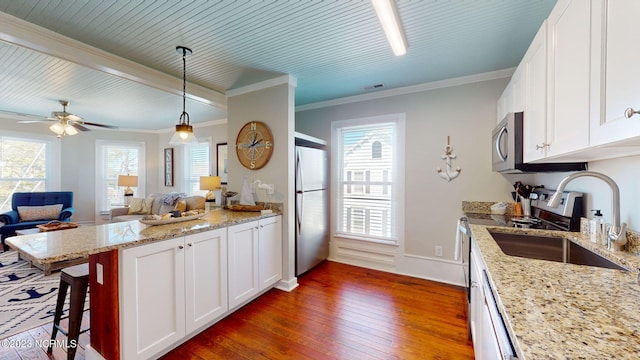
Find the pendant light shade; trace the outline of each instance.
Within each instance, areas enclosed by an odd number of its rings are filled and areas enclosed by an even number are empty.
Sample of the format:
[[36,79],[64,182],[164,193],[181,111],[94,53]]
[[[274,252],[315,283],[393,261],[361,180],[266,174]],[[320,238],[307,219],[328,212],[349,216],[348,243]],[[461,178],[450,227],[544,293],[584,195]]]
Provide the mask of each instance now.
[[175,145],[193,144],[198,142],[193,132],[193,128],[190,124],[189,114],[187,113],[185,108],[186,98],[186,56],[191,55],[193,50],[183,46],[177,46],[176,51],[182,55],[183,65],[183,110],[179,118],[179,122],[176,126],[176,132],[168,144]]

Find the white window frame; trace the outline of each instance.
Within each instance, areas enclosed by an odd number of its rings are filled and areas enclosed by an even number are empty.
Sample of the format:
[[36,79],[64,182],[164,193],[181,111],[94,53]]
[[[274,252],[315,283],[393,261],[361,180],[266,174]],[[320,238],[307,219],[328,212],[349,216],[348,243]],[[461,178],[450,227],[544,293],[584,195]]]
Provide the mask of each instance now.
[[[109,147],[113,147],[117,146],[122,147],[135,148],[139,150],[138,169],[130,169],[130,175],[134,175],[138,176],[138,186],[134,188],[134,197],[145,197],[146,171],[146,142],[105,140],[96,140],[96,179],[95,183],[96,205],[96,209],[98,213],[108,212],[112,206],[124,205],[124,196],[122,196],[123,200],[122,204],[110,204],[107,195],[106,190],[110,179],[107,179],[105,157],[104,151]],[[118,188],[124,195],[124,189]]]
[[[51,136],[29,134],[17,132],[3,131],[2,135],[0,135],[0,141],[5,140],[3,139],[9,140],[31,142],[38,142],[46,144],[45,150],[47,154],[47,158],[45,174],[45,191],[61,191],[61,151],[60,140]],[[11,200],[11,194],[8,198],[9,203]],[[7,161],[4,159],[0,159],[0,161]]]
[[[205,139],[198,139],[198,145],[185,145],[183,153],[184,157],[184,185],[185,193],[190,196],[196,195],[205,196],[208,190],[199,190],[199,176],[205,176],[212,175],[212,138],[207,138]],[[192,177],[192,149],[196,146],[202,146],[207,145],[209,150],[208,169],[206,174],[197,174]],[[196,182],[198,185],[195,191],[192,191],[192,186]]]
[[[334,237],[396,246],[400,246],[404,232],[404,196],[405,150],[404,146],[405,138],[405,113],[398,113],[362,118],[337,121],[333,122],[331,127],[332,145],[332,173],[337,175],[332,176],[332,207],[334,216],[333,227]],[[391,229],[392,233],[387,236],[377,236],[349,233],[339,229],[343,213],[340,200],[343,196],[344,186],[342,163],[342,147],[339,129],[350,127],[374,125],[385,123],[395,123],[395,140],[393,144],[393,153],[395,157],[393,164],[391,183],[391,212],[393,216]],[[388,190],[388,186],[384,190]]]

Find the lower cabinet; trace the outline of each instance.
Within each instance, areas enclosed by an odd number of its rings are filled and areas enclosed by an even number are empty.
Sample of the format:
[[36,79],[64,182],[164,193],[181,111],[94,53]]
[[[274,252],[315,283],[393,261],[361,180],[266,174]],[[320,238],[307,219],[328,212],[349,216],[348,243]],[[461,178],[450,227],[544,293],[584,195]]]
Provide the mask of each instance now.
[[229,259],[229,308],[233,309],[251,299],[261,291],[270,287],[282,278],[282,234],[281,215],[232,226],[228,227]]
[[123,359],[149,359],[164,351],[194,331],[212,323],[217,318],[225,314],[228,309],[227,298],[227,228],[223,228],[178,238],[162,241],[122,250],[120,259],[121,331],[121,351]]
[[494,305],[488,302],[493,300],[492,296],[485,293],[483,272],[485,266],[479,251],[475,252],[476,248],[473,248],[470,260],[471,264],[471,311],[470,315],[471,330],[475,355],[475,359],[480,360],[493,360],[503,358],[500,348],[499,342],[493,324],[489,307]]

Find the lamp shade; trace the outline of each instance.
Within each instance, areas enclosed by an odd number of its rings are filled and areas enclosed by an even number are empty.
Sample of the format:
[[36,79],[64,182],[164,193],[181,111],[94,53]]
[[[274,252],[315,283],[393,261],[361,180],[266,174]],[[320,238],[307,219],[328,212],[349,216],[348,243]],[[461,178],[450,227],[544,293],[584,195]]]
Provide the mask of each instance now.
[[221,185],[221,178],[218,176],[201,176],[200,179],[200,190],[210,190],[219,189]]
[[119,175],[117,184],[118,186],[129,187],[137,187],[138,183],[138,178],[137,176],[123,175]]

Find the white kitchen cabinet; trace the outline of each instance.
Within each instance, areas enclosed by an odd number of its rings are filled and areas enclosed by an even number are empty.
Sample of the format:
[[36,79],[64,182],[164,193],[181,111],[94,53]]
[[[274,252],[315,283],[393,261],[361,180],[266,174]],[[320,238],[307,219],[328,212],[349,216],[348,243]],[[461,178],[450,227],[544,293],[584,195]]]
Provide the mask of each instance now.
[[505,88],[503,92],[499,98],[497,104],[497,124],[501,122],[505,118],[506,114],[510,112],[513,106],[512,105],[513,101],[512,92],[513,87],[510,81]]
[[519,112],[524,111],[525,101],[524,69],[524,66],[519,66],[514,72],[510,81],[503,92],[497,103],[497,123],[500,123],[508,113]]
[[224,314],[228,309],[227,278],[227,232],[225,228],[185,236],[185,255],[186,331],[187,335],[199,329],[209,325]]
[[545,21],[540,28],[523,58],[525,82],[525,109],[523,131],[523,162],[530,162],[543,158],[546,154],[545,150],[546,146],[546,118],[547,54],[547,22]]
[[637,25],[637,17],[640,12],[640,1],[634,0],[593,0],[592,34],[593,42],[592,62],[593,66],[591,108],[590,146],[595,146],[612,143],[624,140],[636,139],[640,138],[640,115],[635,115],[629,119],[624,116],[626,109],[630,107],[636,110],[640,109],[640,62],[640,53],[636,48],[640,41],[640,29]]
[[229,307],[232,309],[252,298],[260,291],[258,259],[258,221],[235,225],[228,228],[228,236],[229,294]]
[[281,216],[277,216],[259,220],[259,271],[260,291],[269,288],[282,279],[282,233]]
[[480,360],[493,360],[502,358],[497,338],[494,331],[489,310],[489,305],[486,299],[483,286],[485,281],[483,274],[485,266],[477,247],[472,250],[471,259],[471,302],[472,306],[470,315],[471,319],[471,329],[474,349],[475,359]]
[[184,257],[184,239],[183,237],[122,250],[120,258],[121,297],[122,301],[121,312],[121,335],[122,359],[148,359],[175,343],[184,337],[186,333],[184,312],[185,306]]
[[228,227],[229,267],[229,307],[233,309],[251,299],[261,291],[272,285],[282,277],[282,240],[281,215]]
[[228,310],[227,301],[227,284],[226,229],[223,228],[178,238],[161,241],[122,250],[120,255],[121,299],[121,321],[123,330],[121,335],[122,359],[148,359],[169,348],[194,331],[211,324]]
[[547,98],[547,108],[545,149],[544,157],[552,157],[587,148],[589,144],[589,119],[590,59],[591,43],[590,38],[591,2],[582,0],[560,0],[553,9],[547,20],[548,45]]

